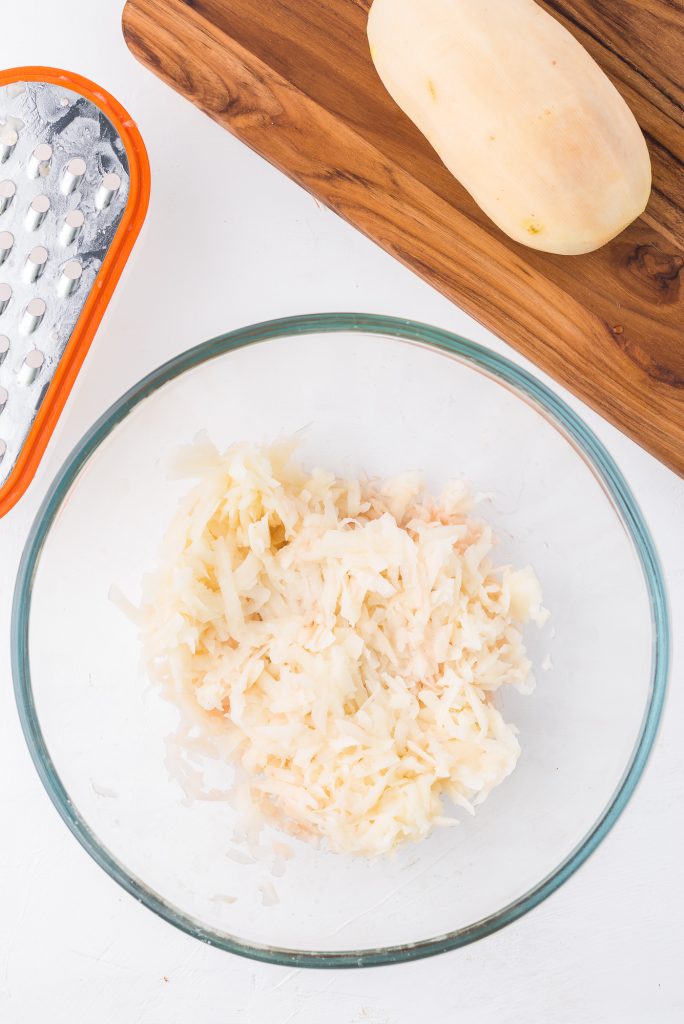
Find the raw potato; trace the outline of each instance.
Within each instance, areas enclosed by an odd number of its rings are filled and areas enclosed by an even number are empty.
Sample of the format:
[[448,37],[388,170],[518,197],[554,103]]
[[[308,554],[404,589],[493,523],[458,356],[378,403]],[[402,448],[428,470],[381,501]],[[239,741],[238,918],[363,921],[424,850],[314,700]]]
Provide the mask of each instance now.
[[535,249],[562,254],[581,254],[606,244],[644,211],[651,189],[651,167],[645,140],[630,109],[595,61],[563,26],[531,0],[374,0],[369,16],[368,31],[372,58],[382,81],[397,103],[424,133],[446,165],[490,218],[512,238]]

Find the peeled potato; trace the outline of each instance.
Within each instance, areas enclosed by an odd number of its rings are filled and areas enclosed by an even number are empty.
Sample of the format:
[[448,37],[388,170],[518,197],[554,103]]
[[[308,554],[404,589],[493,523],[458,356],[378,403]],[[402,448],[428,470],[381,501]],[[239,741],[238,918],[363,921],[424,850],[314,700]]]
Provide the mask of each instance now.
[[373,62],[389,93],[429,140],[445,164],[485,212],[511,238],[535,249],[560,254],[582,254],[603,246],[643,212],[651,189],[651,165],[644,137],[629,107],[590,55],[563,26],[531,0],[374,0],[369,16],[368,34]]

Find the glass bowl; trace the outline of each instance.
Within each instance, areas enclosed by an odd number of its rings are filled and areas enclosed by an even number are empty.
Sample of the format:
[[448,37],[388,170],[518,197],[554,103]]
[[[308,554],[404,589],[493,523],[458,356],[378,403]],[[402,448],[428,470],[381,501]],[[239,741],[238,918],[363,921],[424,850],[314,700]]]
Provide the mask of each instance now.
[[[22,725],[38,772],[58,812],[86,850],[126,890],[168,921],[200,939],[255,959],[300,966],[361,966],[407,960],[465,945],[517,919],[554,891],[597,847],[624,808],[643,770],[657,727],[665,692],[668,643],[666,598],[652,540],[624,479],[599,441],[568,407],[535,378],[506,360],[452,334],[405,320],[344,314],[283,319],[226,334],[173,359],[132,388],[95,424],[67,460],[47,495],[27,542],[16,588],[12,625],[14,681]],[[298,841],[283,877],[273,878],[269,862],[239,863],[230,853],[235,811],[224,801],[189,800],[165,764],[166,744],[179,716],[143,676],[136,628],[109,596],[113,584],[135,601],[143,573],[152,567],[162,534],[187,483],[166,476],[166,458],[204,429],[220,447],[242,439],[265,442],[301,431],[303,460],[348,475],[388,475],[419,468],[434,492],[449,478],[464,477],[489,497],[481,511],[502,538],[499,560],[535,566],[552,617],[546,629],[527,633],[538,683],[534,695],[506,694],[503,713],[519,727],[522,754],[516,771],[462,824],[400,849],[392,859],[369,861],[326,853]]]

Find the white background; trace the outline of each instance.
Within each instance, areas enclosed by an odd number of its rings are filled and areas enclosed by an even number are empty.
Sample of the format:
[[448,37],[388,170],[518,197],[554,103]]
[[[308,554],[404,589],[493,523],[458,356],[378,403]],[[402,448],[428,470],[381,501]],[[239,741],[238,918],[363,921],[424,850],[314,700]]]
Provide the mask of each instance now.
[[574,399],[568,399],[604,441],[624,471],[649,522],[665,568],[675,628],[675,655],[665,719],[653,758],[631,804],[603,846],[564,888],[523,920],[467,949],[413,964],[353,972],[295,971],[252,963],[205,946],[174,930],[125,894],[94,865],[60,822],[37,778],[22,740],[11,691],[8,633],[14,577],[27,530],[50,479],[83,431],[122,391],[169,356],[223,331],[269,318],[305,312],[347,310],[408,316],[460,332],[524,363],[519,356],[269,166],[138,65],[126,49],[120,29],[122,0],[0,0],[0,67],[43,63],[78,71],[109,89],[137,120],[149,150],[153,180],[152,201],[145,226],[31,491],[0,525],[0,1020],[5,1024],[315,1024],[447,1024],[605,1024],[674,1024],[684,1019],[684,774],[682,659],[677,625],[684,614],[684,483]]

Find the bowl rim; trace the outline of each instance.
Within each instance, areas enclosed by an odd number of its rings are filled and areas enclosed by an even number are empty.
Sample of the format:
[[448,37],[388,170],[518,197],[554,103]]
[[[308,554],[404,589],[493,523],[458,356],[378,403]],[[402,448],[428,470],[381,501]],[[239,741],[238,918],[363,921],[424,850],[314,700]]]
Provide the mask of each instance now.
[[[222,949],[255,960],[292,967],[343,968],[384,965],[418,959],[468,945],[499,930],[533,909],[567,881],[607,836],[627,804],[643,772],[655,740],[666,694],[670,641],[669,612],[663,576],[654,543],[635,499],[616,463],[594,433],[566,403],[529,372],[504,357],[451,332],[407,319],[357,313],[329,313],[297,316],[267,321],[219,335],[170,359],[131,387],[95,422],[69,454],[49,488],[32,525],[21,558],[12,606],[11,652],[14,689],[21,725],[34,765],[50,799],[73,835],[101,868],[127,892],[165,920],[195,938]],[[385,336],[443,351],[513,390],[555,426],[582,457],[606,493],[631,540],[642,569],[650,603],[653,636],[650,693],[637,741],[619,784],[594,826],[552,872],[512,903],[468,927],[414,943],[370,949],[318,952],[256,945],[208,927],[161,898],[109,853],[72,803],[53,762],[41,730],[32,690],[28,642],[32,589],[42,549],[62,505],[84,466],[118,424],[139,404],[171,380],[210,360],[255,343],[312,334],[332,334],[354,332]]]

